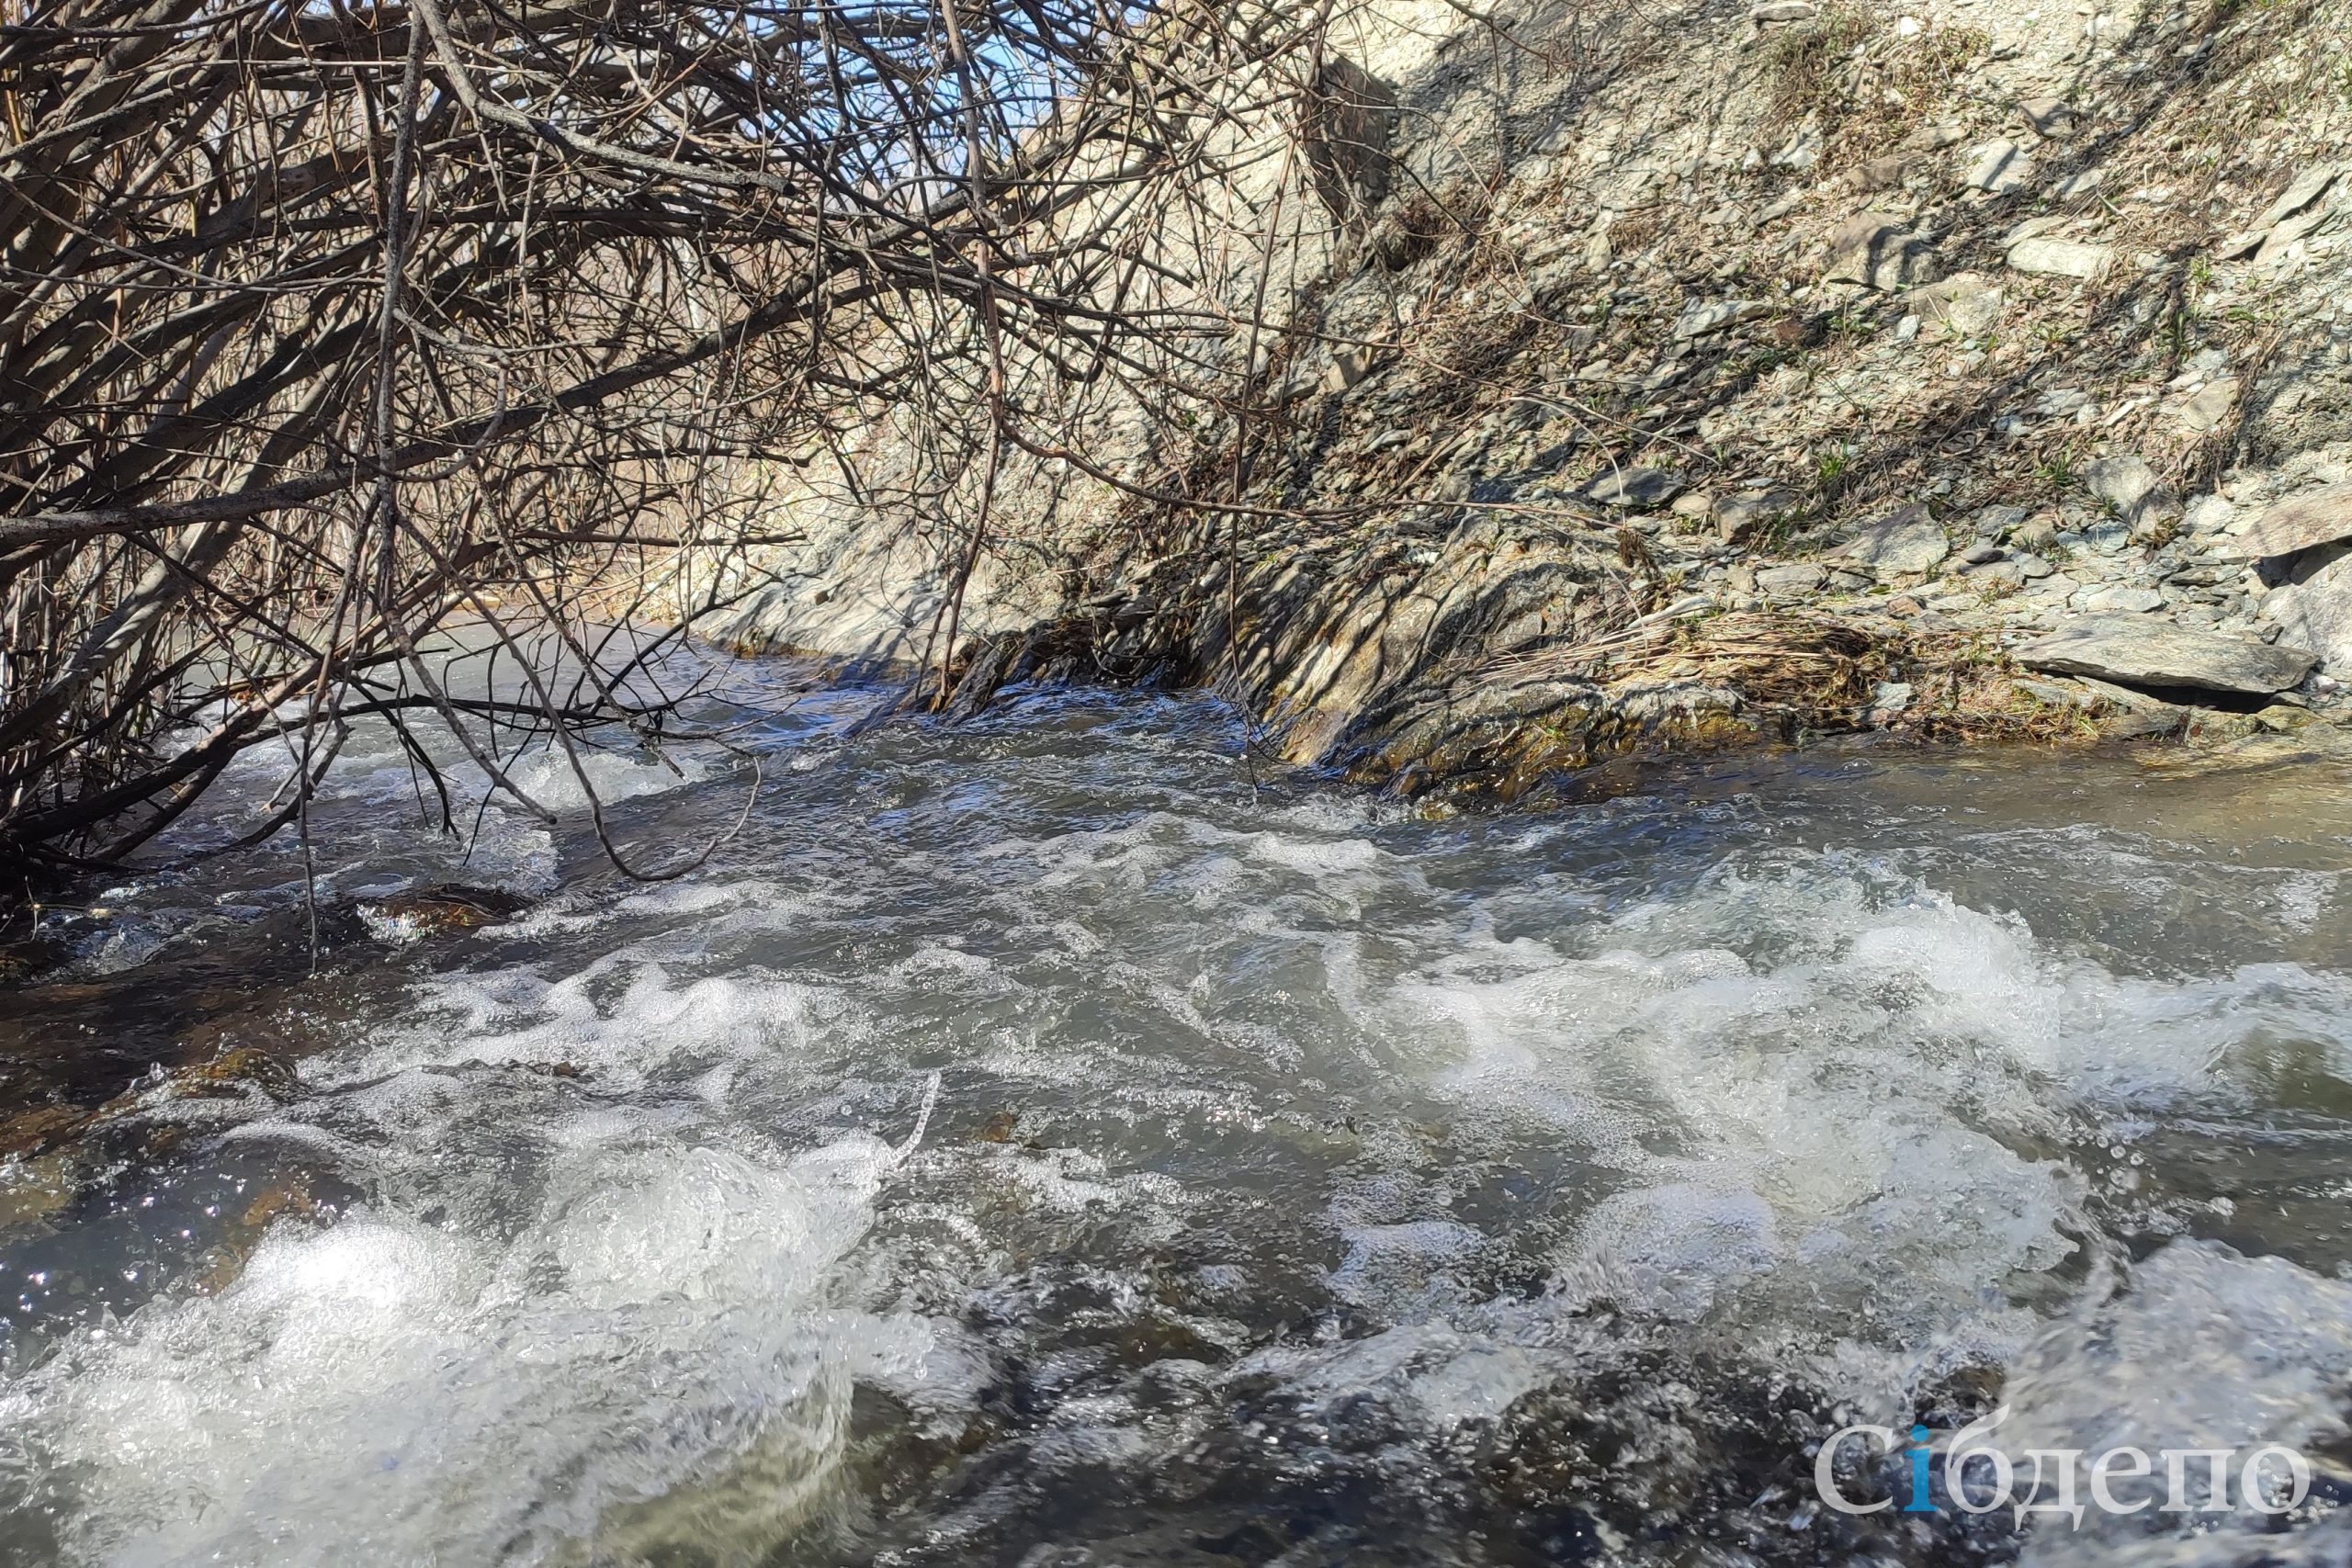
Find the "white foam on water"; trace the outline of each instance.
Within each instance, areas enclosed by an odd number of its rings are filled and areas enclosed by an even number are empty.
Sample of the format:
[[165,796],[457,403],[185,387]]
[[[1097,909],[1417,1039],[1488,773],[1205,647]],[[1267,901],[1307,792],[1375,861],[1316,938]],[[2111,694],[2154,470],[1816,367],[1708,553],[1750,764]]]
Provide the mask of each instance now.
[[1557,1264],[1577,1293],[1679,1318],[1722,1313],[1757,1331],[1789,1334],[1825,1314],[1841,1334],[1889,1346],[1925,1344],[1967,1322],[2001,1318],[2017,1280],[2048,1272],[2075,1253],[2086,1185],[2067,1163],[2021,1151],[2088,1139],[2131,1141],[2150,1113],[2189,1102],[2208,1109],[2251,1102],[2235,1057],[2265,1039],[2298,1038],[2338,1057],[2352,1044],[2352,989],[2340,978],[2273,964],[2186,982],[2132,978],[2041,947],[2021,922],[1840,866],[1834,859],[1758,878],[1724,873],[1692,893],[1642,905],[1546,940],[1468,941],[1389,988],[1358,992],[1352,1010],[1409,1070],[1457,1104],[1499,1158],[1525,1137],[1565,1140],[1579,1159],[1620,1172],[1620,1188],[1592,1207]]
[[14,1440],[57,1481],[74,1560],[132,1566],[223,1562],[305,1564],[576,1562],[698,1537],[742,1563],[791,1530],[840,1459],[850,1383],[858,1376],[907,1375],[927,1365],[933,1337],[920,1319],[868,1316],[828,1300],[831,1271],[870,1224],[876,1190],[899,1152],[876,1138],[850,1138],[787,1158],[762,1159],[719,1148],[591,1136],[559,1156],[520,1230],[509,1238],[448,1233],[406,1215],[361,1212],[325,1230],[279,1225],[220,1295],[157,1302],[109,1333],[90,1335],[0,1395],[0,1415]]
[[537,806],[560,813],[586,812],[592,797],[604,806],[683,788],[705,779],[708,768],[699,758],[686,754],[656,758],[582,747],[569,754],[557,746],[536,750],[518,765],[505,769],[507,775]]
[[[2175,1241],[2132,1269],[2120,1285],[2049,1327],[2014,1365],[2004,1396],[2009,1414],[1992,1437],[2006,1451],[2079,1450],[2075,1495],[2089,1499],[2087,1463],[2107,1450],[2135,1446],[2152,1457],[2152,1477],[2111,1483],[2118,1502],[2144,1507],[2129,1517],[2091,1509],[2079,1529],[2057,1521],[2037,1526],[2025,1562],[2052,1568],[2148,1562],[2210,1568],[2256,1562],[2279,1565],[2340,1565],[2352,1539],[2351,1519],[2340,1512],[2315,1529],[2282,1536],[2242,1496],[2243,1463],[2266,1445],[2340,1449],[2352,1403],[2352,1282],[2323,1278],[2278,1257],[2248,1258],[2211,1242]],[[2165,1450],[2230,1450],[2238,1462],[2227,1483],[2224,1511],[2195,1517],[2196,1536],[2186,1536],[2179,1515],[2165,1518]],[[2186,1468],[2186,1499],[2197,1506],[2211,1500],[2211,1462],[2199,1459]],[[2323,1451],[2312,1461],[2341,1487],[2348,1478]]]

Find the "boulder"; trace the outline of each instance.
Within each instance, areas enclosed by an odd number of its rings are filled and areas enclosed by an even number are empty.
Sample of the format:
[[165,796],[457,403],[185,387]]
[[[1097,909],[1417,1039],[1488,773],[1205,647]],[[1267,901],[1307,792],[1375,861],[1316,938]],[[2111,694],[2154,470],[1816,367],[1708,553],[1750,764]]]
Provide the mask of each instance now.
[[2154,617],[2126,615],[2086,619],[2015,649],[2015,662],[2028,669],[2104,680],[2132,687],[2171,689],[2186,688],[2246,694],[2270,694],[2298,685],[2319,661],[2316,654],[2297,648],[2267,644],[2249,638],[2179,626]]
[[2007,258],[2009,267],[2029,274],[2070,277],[2088,281],[2101,276],[2112,263],[2112,247],[2055,239],[2036,235],[2021,239],[2008,248]]
[[2343,483],[2273,503],[2242,534],[2220,541],[2221,552],[2238,559],[2259,559],[2285,556],[2303,550],[2352,538],[2352,483]]
[[2275,588],[2262,599],[2262,614],[2279,626],[2281,638],[2315,650],[2329,674],[2338,676],[2352,669],[2352,549],[2333,546],[2314,550],[2296,560],[2290,580]]
[[1881,578],[1931,572],[1949,555],[1951,547],[1943,528],[1933,520],[1925,505],[1915,502],[1867,525],[1836,552],[1847,564],[1870,570]]

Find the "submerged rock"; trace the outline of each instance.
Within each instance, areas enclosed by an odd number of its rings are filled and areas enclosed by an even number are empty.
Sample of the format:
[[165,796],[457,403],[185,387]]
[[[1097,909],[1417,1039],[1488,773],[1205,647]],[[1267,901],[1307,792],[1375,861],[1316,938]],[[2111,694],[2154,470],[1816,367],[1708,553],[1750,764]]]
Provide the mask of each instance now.
[[453,885],[444,885],[361,903],[358,913],[379,935],[393,940],[475,929],[513,919],[529,907],[527,899],[500,889]]
[[2245,694],[2271,694],[2298,685],[2318,662],[2317,655],[2300,649],[2274,646],[2248,638],[2189,628],[2151,618],[2127,615],[2086,620],[2017,649],[2015,661],[2028,669],[2102,679],[2128,686],[2193,689]]

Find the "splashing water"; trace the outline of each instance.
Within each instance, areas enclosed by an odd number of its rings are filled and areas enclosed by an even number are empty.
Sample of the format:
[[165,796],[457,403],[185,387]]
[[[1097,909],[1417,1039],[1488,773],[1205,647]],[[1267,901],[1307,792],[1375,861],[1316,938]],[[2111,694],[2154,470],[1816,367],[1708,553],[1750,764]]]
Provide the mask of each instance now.
[[[855,728],[860,693],[806,694],[789,665],[747,666],[712,708],[765,763],[750,825],[694,876],[648,887],[612,875],[573,811],[552,828],[489,807],[471,840],[441,839],[403,814],[399,759],[354,750],[317,814],[317,902],[287,845],[98,891],[71,965],[26,990],[1,1032],[14,1098],[91,1103],[164,1064],[253,1047],[294,1067],[286,1082],[145,1080],[71,1145],[22,1145],[0,1165],[0,1563],[568,1564],[2052,1562],[2340,1562],[2352,1404],[2352,964],[2343,915],[2352,813],[2337,775],[2161,779],[2123,759],[1838,754],[1692,766],[1577,809],[1435,821],[1308,780],[1255,778],[1213,705],[1136,695],[1035,694],[968,727]],[[2023,1449],[2294,1444],[2317,1477],[2296,1517],[1842,1517],[1814,1496],[1815,1446],[1850,1420],[1955,1428],[2000,1405]],[[749,776],[717,754],[668,765],[607,753],[591,776],[631,842],[686,846],[734,818]],[[520,919],[398,941],[335,912],[456,880],[534,897]],[[239,796],[186,831],[232,835]]]

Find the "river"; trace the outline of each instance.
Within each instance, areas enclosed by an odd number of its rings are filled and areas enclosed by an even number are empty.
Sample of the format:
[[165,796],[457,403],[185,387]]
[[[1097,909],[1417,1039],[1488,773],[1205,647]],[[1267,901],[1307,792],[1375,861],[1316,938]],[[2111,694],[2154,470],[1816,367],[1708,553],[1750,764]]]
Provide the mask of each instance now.
[[[455,840],[421,824],[412,773],[382,736],[358,738],[324,787],[307,851],[290,836],[178,873],[96,886],[54,920],[73,961],[0,998],[8,1103],[113,1105],[84,1132],[0,1162],[0,1563],[896,1565],[1961,1562],[2343,1562],[2352,1401],[2352,799],[2339,767],[2207,776],[2085,753],[1827,749],[1626,772],[1577,805],[1445,817],[1248,760],[1230,712],[1196,695],[1020,692],[975,723],[859,725],[876,694],[775,660],[725,664],[698,716],[729,725],[764,776],[748,820],[689,876],[634,884],[605,864],[554,759],[523,766],[568,812],[552,826],[492,805]],[[2315,1476],[2294,1513],[1838,1512],[1817,1494],[1817,1445],[1852,1422],[1951,1432],[1998,1412],[2007,1451],[2294,1447]],[[749,762],[695,747],[593,758],[616,837],[659,860],[725,829],[745,807]],[[447,931],[385,912],[399,893],[448,883],[514,894],[514,919]],[[257,758],[174,841],[233,837],[284,771]],[[1837,1472],[1848,1499],[1904,1496],[1901,1454]]]

